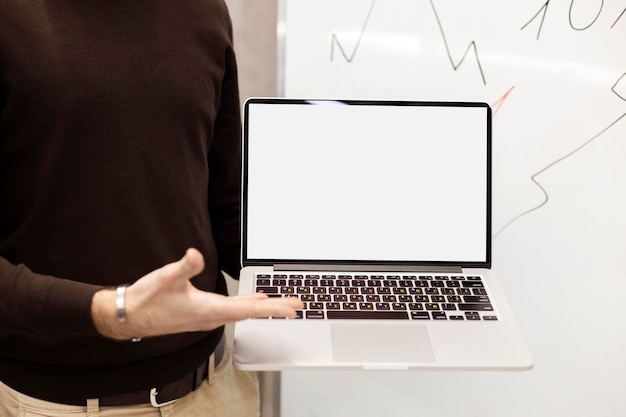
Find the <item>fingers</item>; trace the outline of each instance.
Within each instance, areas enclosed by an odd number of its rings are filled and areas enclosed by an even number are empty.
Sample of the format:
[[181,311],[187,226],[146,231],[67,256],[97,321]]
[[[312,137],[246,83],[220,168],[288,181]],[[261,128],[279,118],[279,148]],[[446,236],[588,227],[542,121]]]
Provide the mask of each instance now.
[[255,306],[254,317],[287,317],[292,318],[296,316],[296,310],[303,309],[304,306],[302,301],[296,297],[274,298],[268,298],[263,294],[265,298],[257,298]]

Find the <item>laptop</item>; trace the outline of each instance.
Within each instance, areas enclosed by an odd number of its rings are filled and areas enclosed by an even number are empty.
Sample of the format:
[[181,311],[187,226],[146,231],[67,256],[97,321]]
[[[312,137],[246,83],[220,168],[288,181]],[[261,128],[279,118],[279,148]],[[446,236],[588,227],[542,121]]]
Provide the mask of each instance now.
[[486,103],[268,98],[251,98],[244,104],[242,211],[242,267],[238,294],[265,292],[271,297],[300,296],[305,306],[295,319],[261,317],[235,323],[233,356],[235,366],[243,370],[335,369],[400,369],[527,370],[534,362],[491,265],[491,109]]

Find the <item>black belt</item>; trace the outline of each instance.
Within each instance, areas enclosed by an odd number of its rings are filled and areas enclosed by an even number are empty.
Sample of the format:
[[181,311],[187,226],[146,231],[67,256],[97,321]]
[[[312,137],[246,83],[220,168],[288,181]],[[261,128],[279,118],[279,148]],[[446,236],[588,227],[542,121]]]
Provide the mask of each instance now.
[[[119,406],[149,403],[156,407],[160,407],[180,398],[197,389],[208,376],[209,368],[209,359],[207,359],[189,374],[178,380],[162,386],[144,390],[107,397],[99,398],[99,406]],[[214,353],[214,362],[216,368],[220,362],[224,353],[224,338],[223,338],[216,347]]]

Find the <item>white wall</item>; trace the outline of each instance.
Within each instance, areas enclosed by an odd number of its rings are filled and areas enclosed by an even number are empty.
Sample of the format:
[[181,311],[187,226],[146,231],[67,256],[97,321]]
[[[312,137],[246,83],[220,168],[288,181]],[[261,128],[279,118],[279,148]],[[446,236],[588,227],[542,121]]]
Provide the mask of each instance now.
[[276,40],[277,0],[226,0],[233,21],[235,49],[237,54],[240,80],[240,96],[243,102],[246,98],[256,96],[275,96],[277,89],[277,44]]

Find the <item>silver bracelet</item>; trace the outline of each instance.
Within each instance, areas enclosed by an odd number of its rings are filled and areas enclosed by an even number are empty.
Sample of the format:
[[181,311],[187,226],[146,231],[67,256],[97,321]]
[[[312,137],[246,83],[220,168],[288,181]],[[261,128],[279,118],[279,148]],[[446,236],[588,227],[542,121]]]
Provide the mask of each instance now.
[[[124,324],[127,320],[125,306],[125,295],[128,284],[122,284],[117,287],[116,294],[116,307],[118,322]],[[133,337],[130,342],[140,342],[142,339],[139,337]]]
[[122,284],[117,287],[116,294],[116,307],[118,322],[121,323],[126,323],[127,319],[126,317],[125,302],[125,295],[128,284]]

